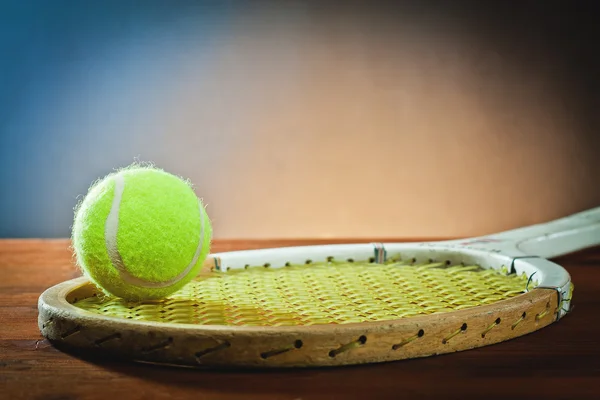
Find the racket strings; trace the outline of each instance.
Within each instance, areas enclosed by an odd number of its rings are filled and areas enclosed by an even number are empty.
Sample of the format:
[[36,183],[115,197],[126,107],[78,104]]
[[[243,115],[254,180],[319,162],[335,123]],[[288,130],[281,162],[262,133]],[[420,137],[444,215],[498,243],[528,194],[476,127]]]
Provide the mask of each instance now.
[[153,302],[129,303],[117,298],[96,296],[78,300],[74,305],[90,312],[121,318],[145,321],[209,325],[260,326],[278,326],[355,323],[386,320],[453,311],[492,303],[516,296],[526,291],[527,277],[463,265],[447,266],[443,263],[431,263],[416,265],[406,262],[392,260],[384,264],[365,262],[326,262],[277,268],[251,267],[247,269],[212,274],[192,282],[168,299]]

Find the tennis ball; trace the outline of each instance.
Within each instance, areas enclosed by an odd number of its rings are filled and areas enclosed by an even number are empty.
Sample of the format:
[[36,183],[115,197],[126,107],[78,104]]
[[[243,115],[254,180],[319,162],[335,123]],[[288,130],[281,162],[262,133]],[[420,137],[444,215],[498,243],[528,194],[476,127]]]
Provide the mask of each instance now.
[[138,301],[165,298],[181,288],[196,276],[209,252],[212,235],[212,227],[201,200],[196,195],[188,182],[152,166],[133,165],[110,174],[92,185],[84,199],[76,209],[72,233],[72,243],[78,265],[86,276],[106,293],[130,301]]

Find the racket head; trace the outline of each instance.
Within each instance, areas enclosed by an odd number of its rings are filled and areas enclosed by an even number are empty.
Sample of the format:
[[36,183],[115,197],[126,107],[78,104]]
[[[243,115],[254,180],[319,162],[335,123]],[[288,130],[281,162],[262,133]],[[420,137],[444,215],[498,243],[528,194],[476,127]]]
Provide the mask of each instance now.
[[[39,326],[44,336],[67,347],[99,351],[131,360],[194,367],[299,367],[332,366],[390,361],[427,356],[465,350],[501,342],[541,329],[562,317],[568,310],[572,287],[568,275],[560,266],[539,258],[514,258],[494,251],[437,243],[429,244],[311,246],[234,252],[213,255],[207,260],[203,274],[192,285],[201,285],[212,280],[258,279],[283,277],[290,273],[318,271],[317,277],[322,281],[328,277],[326,268],[345,268],[352,281],[360,271],[369,276],[391,262],[394,269],[424,268],[437,269],[436,273],[475,266],[468,278],[484,282],[483,275],[492,273],[496,279],[507,279],[506,284],[492,290],[506,294],[488,302],[480,301],[462,308],[436,309],[400,317],[378,315],[376,319],[301,322],[294,324],[241,322],[213,323],[198,323],[193,320],[140,318],[86,308],[83,303],[114,301],[110,299],[98,299],[99,292],[83,277],[57,285],[43,293],[39,302]],[[185,299],[171,304],[139,304],[134,307],[160,313],[159,307],[175,308],[173,315],[197,314],[194,303]],[[297,309],[290,311],[302,314],[304,305],[327,303],[327,298],[317,296],[296,304]],[[401,294],[408,300],[414,293],[414,286],[409,285],[406,293],[387,290],[383,298],[392,301]],[[271,311],[258,298],[245,300],[261,316]],[[442,284],[448,278],[441,274],[440,287],[434,281],[425,291],[434,295],[448,290]],[[279,294],[263,293],[263,297],[286,296],[293,288],[285,287]],[[373,293],[366,291],[359,294],[364,301],[372,300]],[[336,311],[343,314],[345,305],[338,301]],[[221,287],[221,294],[234,289],[226,285]],[[476,292],[493,289],[474,285]],[[331,275],[334,283],[341,275]],[[521,284],[516,292],[514,286],[518,280]],[[469,293],[468,284],[462,292]],[[417,278],[424,271],[416,271]],[[328,281],[320,283],[327,287]]]

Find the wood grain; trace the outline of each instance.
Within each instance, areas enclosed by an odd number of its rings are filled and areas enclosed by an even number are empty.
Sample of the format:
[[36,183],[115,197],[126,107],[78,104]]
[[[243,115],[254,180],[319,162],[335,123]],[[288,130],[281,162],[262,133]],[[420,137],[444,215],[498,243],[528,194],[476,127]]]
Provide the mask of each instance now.
[[[37,323],[37,299],[43,290],[60,282],[79,276],[65,240],[0,240],[0,398],[15,399],[25,398],[40,399],[174,398],[217,399],[347,399],[428,398],[485,399],[518,398],[561,398],[596,399],[600,383],[600,295],[600,247],[556,260],[569,270],[575,284],[574,311],[557,324],[520,338],[484,348],[435,357],[379,364],[325,369],[236,371],[192,370],[122,362],[113,359],[60,351],[41,338]],[[307,243],[302,241],[246,242],[241,241],[216,241],[214,252]]]

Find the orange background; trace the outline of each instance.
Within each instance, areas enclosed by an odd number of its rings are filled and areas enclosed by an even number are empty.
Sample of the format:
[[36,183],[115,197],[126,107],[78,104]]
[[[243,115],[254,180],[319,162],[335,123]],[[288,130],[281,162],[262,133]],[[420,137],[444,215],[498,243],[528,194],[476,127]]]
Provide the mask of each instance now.
[[[15,145],[35,164],[9,177],[7,185],[18,192],[4,202],[17,211],[4,215],[3,236],[68,236],[74,205],[94,179],[135,160],[148,161],[194,181],[198,195],[206,200],[217,238],[446,237],[479,235],[539,222],[600,205],[598,142],[585,113],[585,83],[569,62],[569,54],[535,25],[535,19],[520,22],[508,17],[467,17],[464,13],[431,7],[421,10],[367,7],[320,7],[314,4],[257,2],[224,9],[180,10],[169,14],[156,8],[145,21],[135,9],[98,17],[98,35],[81,36],[76,29],[66,33],[61,45],[81,51],[54,65],[57,72],[50,80],[34,80],[19,112],[12,117],[16,125],[38,136]],[[123,14],[121,25],[106,22]],[[30,202],[26,212],[22,198]]]

